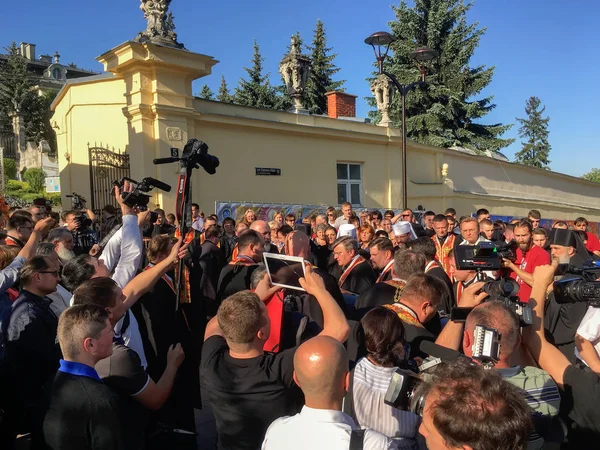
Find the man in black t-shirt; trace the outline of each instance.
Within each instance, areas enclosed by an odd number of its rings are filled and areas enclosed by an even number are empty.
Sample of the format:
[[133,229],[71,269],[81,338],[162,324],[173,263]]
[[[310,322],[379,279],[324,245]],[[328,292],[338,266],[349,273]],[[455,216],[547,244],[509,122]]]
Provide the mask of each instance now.
[[568,436],[569,448],[577,449],[590,448],[600,439],[600,410],[598,406],[600,402],[600,377],[593,373],[583,371],[572,365],[563,353],[546,340],[544,328],[544,308],[546,300],[548,287],[552,284],[559,260],[554,260],[552,265],[537,266],[534,271],[531,297],[529,304],[534,310],[532,326],[522,328],[523,341],[540,367],[550,375],[561,390],[561,409],[560,414],[569,426]]
[[[210,406],[215,414],[218,435],[219,449],[255,449],[259,448],[269,425],[278,417],[296,414],[302,406],[302,394],[293,381],[293,358],[296,348],[290,349],[277,354],[263,353],[264,344],[270,335],[270,322],[265,305],[261,300],[269,298],[277,289],[268,286],[268,279],[258,284],[255,294],[249,291],[238,292],[223,301],[216,316],[207,325],[200,369],[202,396],[205,406]],[[300,279],[302,287],[310,294],[315,296],[323,311],[324,328],[321,334],[333,337],[341,342],[346,340],[349,330],[344,314],[326,289],[322,279],[307,266],[306,277]]]
[[47,444],[53,450],[125,450],[122,432],[128,425],[127,418],[121,414],[118,395],[102,382],[94,368],[95,364],[112,353],[113,328],[106,310],[98,305],[76,305],[64,311],[59,320],[58,329],[58,338],[64,359],[60,361],[60,366],[53,383],[50,405],[44,419],[44,436]]

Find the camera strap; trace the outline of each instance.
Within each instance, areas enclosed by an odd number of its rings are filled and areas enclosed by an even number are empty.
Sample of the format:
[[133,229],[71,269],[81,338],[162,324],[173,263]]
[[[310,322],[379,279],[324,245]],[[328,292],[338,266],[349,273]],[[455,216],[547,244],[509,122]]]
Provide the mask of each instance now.
[[362,429],[360,430],[352,430],[350,439],[350,443],[349,450],[363,450],[364,446],[365,432],[367,431]]

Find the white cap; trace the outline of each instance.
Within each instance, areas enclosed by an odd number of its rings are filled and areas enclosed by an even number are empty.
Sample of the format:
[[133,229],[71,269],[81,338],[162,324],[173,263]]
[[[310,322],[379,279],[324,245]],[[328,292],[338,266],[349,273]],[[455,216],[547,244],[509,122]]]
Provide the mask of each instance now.
[[412,238],[416,240],[416,235],[410,223],[406,221],[400,221],[398,222],[392,226],[393,231],[396,236],[405,235],[403,234],[411,233]]
[[341,224],[338,231],[337,237],[348,236],[352,238],[353,239],[357,239],[357,233],[356,228],[354,225],[350,224]]

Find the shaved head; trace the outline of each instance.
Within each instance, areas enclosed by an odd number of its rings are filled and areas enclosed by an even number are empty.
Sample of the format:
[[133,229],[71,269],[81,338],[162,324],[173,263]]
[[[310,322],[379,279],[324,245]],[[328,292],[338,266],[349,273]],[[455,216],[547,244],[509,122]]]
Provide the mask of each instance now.
[[345,382],[349,366],[348,356],[343,346],[339,341],[327,336],[318,336],[303,343],[296,351],[294,358],[294,376],[297,383],[305,395],[307,407],[311,404],[341,400],[347,391]]
[[308,236],[304,233],[300,231],[294,231],[286,236],[285,241],[285,251],[288,256],[295,256],[302,257],[306,259],[309,257],[310,251],[310,240]]

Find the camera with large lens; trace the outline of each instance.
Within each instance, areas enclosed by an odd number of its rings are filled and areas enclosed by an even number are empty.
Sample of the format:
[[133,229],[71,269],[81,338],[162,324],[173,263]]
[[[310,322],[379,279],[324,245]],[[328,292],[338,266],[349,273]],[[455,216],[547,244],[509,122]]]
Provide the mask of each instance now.
[[496,242],[495,244],[497,255],[500,260],[506,259],[512,262],[516,262],[516,252],[518,248],[518,243],[514,240],[509,241],[511,242],[505,243],[500,243]]
[[82,196],[74,192],[71,194],[67,194],[66,196],[67,198],[71,198],[72,200],[73,209],[78,210],[80,210],[85,209],[86,205],[86,199]]
[[587,261],[582,268],[566,265],[559,265],[556,272],[557,275],[570,274],[570,277],[554,282],[553,289],[555,301],[560,304],[585,302],[594,307],[600,307],[600,281],[596,281],[600,276],[600,261]]
[[[151,197],[148,195],[142,193],[144,192],[150,192],[152,189],[157,188],[167,192],[171,191],[171,186],[151,177],[147,177],[138,182],[128,177],[124,177],[119,181],[115,181],[114,185],[119,187],[121,192],[121,197],[124,204],[132,208],[135,208],[140,211],[145,211],[149,208],[147,206]],[[125,181],[129,181],[134,187],[133,191],[129,192],[123,192],[123,189]],[[155,212],[150,218],[151,223],[155,223],[158,217]]]
[[89,228],[92,224],[92,220],[87,217],[87,216],[83,214],[79,214],[73,218],[73,220],[76,224],[76,228],[75,229],[79,231],[82,230]]

